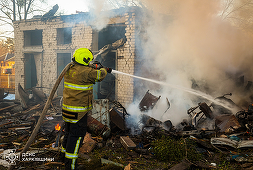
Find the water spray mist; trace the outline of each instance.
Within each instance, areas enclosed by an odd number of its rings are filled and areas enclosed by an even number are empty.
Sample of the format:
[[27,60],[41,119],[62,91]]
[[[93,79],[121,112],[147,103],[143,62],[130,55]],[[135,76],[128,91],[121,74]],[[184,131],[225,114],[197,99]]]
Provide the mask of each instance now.
[[151,79],[137,76],[130,74],[122,72],[116,70],[112,70],[112,73],[125,75],[128,76],[139,79],[151,82],[165,86],[167,86],[171,87],[175,89],[183,90],[184,91],[192,94],[206,99],[212,102],[222,106],[227,109],[232,111],[232,109],[223,103],[220,102],[216,100],[211,96],[200,91],[199,91],[192,89],[187,88],[177,85],[175,85],[164,82]]

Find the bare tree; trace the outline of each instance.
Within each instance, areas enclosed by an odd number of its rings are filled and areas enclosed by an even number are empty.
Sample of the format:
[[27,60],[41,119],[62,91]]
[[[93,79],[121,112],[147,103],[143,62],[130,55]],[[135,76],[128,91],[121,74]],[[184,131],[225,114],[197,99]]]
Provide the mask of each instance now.
[[8,38],[5,40],[0,40],[0,56],[1,56],[7,53],[13,53],[14,51],[14,47],[13,38]]
[[14,53],[14,39],[12,38],[6,38],[6,40],[4,42],[4,46],[7,50],[8,49],[9,54],[10,53]]
[[111,7],[113,8],[117,8],[129,6],[140,6],[141,1],[139,0],[108,0],[104,2],[110,4]]
[[[20,20],[26,20],[32,14],[41,11],[41,4],[46,2],[44,1],[46,0],[1,0],[0,3],[0,26],[4,26],[9,25],[10,29],[12,27],[13,29],[13,21]],[[5,31],[0,33],[0,37],[5,37],[8,32]]]
[[225,0],[224,2],[223,0],[223,5],[224,9],[221,14],[222,19],[230,21],[231,23],[240,28],[246,31],[248,31],[253,32],[253,0]]

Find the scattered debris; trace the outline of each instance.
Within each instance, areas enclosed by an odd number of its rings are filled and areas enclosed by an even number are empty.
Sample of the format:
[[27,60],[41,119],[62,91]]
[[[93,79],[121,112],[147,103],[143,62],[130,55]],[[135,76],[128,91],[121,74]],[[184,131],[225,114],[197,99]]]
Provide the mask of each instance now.
[[18,91],[21,101],[20,99],[21,105],[25,110],[27,107],[27,103],[29,100],[29,95],[23,88],[20,84],[19,82],[18,87]]
[[216,124],[218,128],[219,126],[220,132],[234,132],[235,130],[240,128],[241,127],[237,119],[234,115],[220,115],[222,116],[217,116],[216,119]]
[[223,148],[227,146],[239,149],[248,148],[253,148],[253,140],[241,140],[241,139],[237,137],[237,139],[233,139],[236,137],[232,138],[211,138],[211,144],[215,145],[217,147],[223,147]]
[[4,88],[0,88],[0,101],[2,101],[9,93],[8,91],[5,95],[4,90]]
[[127,136],[121,136],[120,139],[120,141],[124,148],[128,150],[131,150],[136,148],[136,144]]
[[57,3],[56,5],[53,6],[53,8],[43,15],[41,18],[42,21],[45,21],[49,19],[54,16],[54,15],[57,11],[59,7]]
[[191,162],[190,164],[187,160],[183,160],[183,161],[169,169],[170,170],[185,170],[189,169],[190,165],[191,167]]
[[96,144],[96,141],[92,139],[91,135],[90,133],[86,133],[85,137],[84,138],[82,147],[81,147],[79,152],[82,153],[88,153],[93,152],[91,151],[95,148]]
[[[187,111],[189,118],[184,120],[179,124],[174,126],[170,120],[162,121],[154,118],[146,114],[146,111],[152,110],[161,96],[157,97],[151,94],[148,90],[139,105],[139,109],[143,112],[140,116],[140,133],[132,135],[125,118],[131,116],[119,102],[106,99],[95,100],[92,113],[88,115],[88,131],[79,152],[79,157],[86,161],[78,163],[89,169],[94,160],[99,159],[94,165],[110,169],[112,165],[125,170],[136,169],[143,169],[148,164],[152,170],[157,167],[165,169],[214,169],[221,165],[220,158],[216,152],[224,154],[227,162],[235,161],[241,163],[241,167],[253,167],[247,163],[252,162],[253,158],[252,152],[253,148],[252,127],[253,129],[253,105],[250,104],[248,110],[241,110],[233,114],[215,103],[209,105],[205,102],[201,102],[196,106],[191,108]],[[0,164],[7,168],[8,158],[11,154],[15,156],[22,151],[38,120],[47,101],[47,96],[38,88],[32,88],[28,93],[19,84],[19,95],[22,96],[20,101],[8,101],[3,99],[0,103],[0,121],[0,154]],[[52,101],[37,135],[25,155],[19,155],[19,158],[15,158],[16,165],[14,169],[26,168],[32,164],[39,169],[59,169],[64,166],[59,158],[62,139],[64,135],[64,124],[61,114],[61,102],[62,98],[56,96]],[[225,95],[217,99],[227,101],[234,106],[233,101],[227,100]],[[168,98],[166,98],[168,106],[164,113],[168,111],[170,107],[170,103]],[[30,162],[25,160],[35,160],[41,159],[43,160]],[[233,164],[236,168],[239,166]]]
[[150,93],[149,90],[148,90],[144,96],[139,104],[139,109],[142,111],[146,111],[152,109],[153,109],[153,108],[157,102],[160,98],[162,96],[157,97]]
[[124,165],[118,163],[108,160],[107,160],[103,158],[101,158],[101,163],[104,164],[113,164],[117,166],[124,167]]

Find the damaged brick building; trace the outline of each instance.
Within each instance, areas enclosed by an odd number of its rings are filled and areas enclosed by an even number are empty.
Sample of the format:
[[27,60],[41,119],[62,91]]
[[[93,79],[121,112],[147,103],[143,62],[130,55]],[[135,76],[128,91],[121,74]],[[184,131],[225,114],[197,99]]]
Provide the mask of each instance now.
[[[79,48],[84,47],[91,49],[95,55],[98,51],[106,45],[111,44],[122,38],[125,40],[124,44],[117,48],[106,52],[98,56],[103,65],[128,74],[134,74],[137,59],[136,54],[136,19],[138,8],[129,8],[118,14],[114,11],[113,17],[109,18],[109,22],[105,28],[99,31],[93,28],[89,13],[79,13],[71,15],[54,16],[44,19],[35,16],[31,19],[23,21],[14,21],[15,32],[15,61],[16,65],[15,86],[16,98],[19,98],[18,89],[19,84],[25,89],[29,89],[33,87],[40,87],[47,94],[49,94],[58,76],[66,65],[71,62],[71,58],[75,50]],[[120,75],[110,75],[102,82],[94,86],[94,98],[96,99],[108,97],[113,100],[116,100],[124,105],[132,103],[134,94],[134,83],[133,78],[118,74]],[[61,82],[56,95],[62,95],[63,85]]]

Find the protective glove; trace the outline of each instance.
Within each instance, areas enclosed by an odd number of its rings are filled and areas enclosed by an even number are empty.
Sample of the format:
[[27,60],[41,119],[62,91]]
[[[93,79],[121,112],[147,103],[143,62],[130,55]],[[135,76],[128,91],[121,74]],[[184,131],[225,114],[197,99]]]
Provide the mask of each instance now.
[[91,63],[100,65],[102,64],[98,61],[96,60]]
[[98,61],[94,61],[89,64],[91,64],[91,68],[92,67],[99,70],[101,68],[103,68],[102,64]]
[[112,68],[106,67],[105,68],[107,71],[107,73],[111,73],[112,72]]

